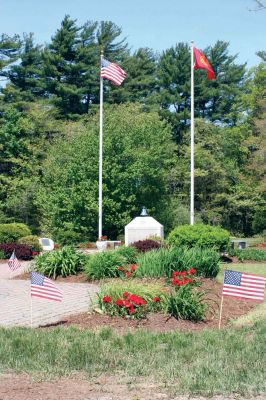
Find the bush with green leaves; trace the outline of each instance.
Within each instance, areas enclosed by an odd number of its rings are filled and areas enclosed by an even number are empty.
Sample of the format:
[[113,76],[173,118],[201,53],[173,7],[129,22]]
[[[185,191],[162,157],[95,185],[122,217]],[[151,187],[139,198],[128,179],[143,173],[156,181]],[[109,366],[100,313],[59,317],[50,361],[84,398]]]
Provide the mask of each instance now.
[[35,258],[35,269],[36,271],[49,277],[53,277],[54,279],[58,276],[62,276],[65,277],[71,275],[75,275],[82,270],[88,257],[88,256],[78,252],[73,248],[69,246],[66,246],[61,249],[52,251],[48,251],[41,254]]
[[125,258],[127,264],[132,264],[136,263],[137,259],[137,253],[138,255],[136,248],[133,246],[121,246],[117,248],[117,253],[121,255]]
[[167,239],[170,245],[175,246],[182,246],[207,248],[215,248],[221,251],[227,248],[229,244],[230,238],[229,232],[224,229],[220,227],[201,224],[197,224],[195,225],[184,225],[176,227],[175,229],[171,231]]
[[6,224],[0,224],[0,243],[12,243],[16,242],[22,237],[28,236],[31,235],[31,232],[27,225],[26,225],[22,223],[10,223]]
[[138,267],[136,271],[136,276],[141,277],[149,276],[152,277],[160,277],[165,276],[170,277],[173,271],[178,271],[187,270],[192,267],[197,270],[197,274],[206,277],[214,277],[218,274],[219,270],[220,257],[219,252],[213,249],[196,248],[176,247],[171,247],[169,248],[163,248],[145,253],[140,253],[137,258]]
[[177,319],[181,319],[188,320],[196,322],[204,320],[205,314],[208,308],[208,304],[206,302],[205,295],[205,291],[200,291],[192,286],[188,284],[179,287],[178,290],[173,290],[170,295],[168,299],[167,311],[169,314]]
[[18,240],[18,243],[22,244],[26,244],[32,247],[32,250],[37,252],[41,252],[42,250],[42,248],[39,242],[39,240],[37,236],[33,235],[31,235],[23,237]]
[[5,258],[5,254],[3,250],[0,250],[0,259],[4,259]]
[[93,254],[89,256],[85,265],[84,271],[89,280],[90,279],[96,280],[101,279],[108,277],[115,277],[119,276],[119,272],[118,267],[123,266],[127,264],[127,260],[123,255],[119,254],[117,250],[107,250],[109,251],[104,251]]
[[262,261],[266,261],[266,250],[260,249],[252,249],[246,248],[248,249],[229,249],[229,255],[232,256],[236,257],[240,260],[242,261],[245,260]]

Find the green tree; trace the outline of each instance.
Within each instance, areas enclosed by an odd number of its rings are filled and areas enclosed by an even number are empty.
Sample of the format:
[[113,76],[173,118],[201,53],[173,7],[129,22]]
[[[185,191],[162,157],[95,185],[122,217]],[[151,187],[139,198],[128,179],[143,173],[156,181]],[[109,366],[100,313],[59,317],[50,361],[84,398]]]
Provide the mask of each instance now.
[[[169,199],[167,191],[167,175],[173,152],[169,127],[162,123],[156,113],[143,113],[138,105],[123,105],[107,108],[105,112],[104,125],[103,204],[104,233],[113,238],[123,231],[125,224],[129,222],[131,218],[139,214],[142,205],[145,204],[152,213],[160,219]],[[85,124],[81,123],[76,125],[76,129],[74,134],[60,141],[52,148],[44,165],[44,173],[40,190],[38,194],[38,203],[43,215],[43,229],[57,237],[61,236],[63,231],[72,233],[74,238],[97,238],[98,202],[98,121],[94,119]]]
[[6,77],[8,69],[7,68],[10,64],[16,61],[19,57],[22,44],[22,42],[19,36],[19,35],[10,36],[6,34],[3,33],[0,38],[0,75]]
[[[245,65],[239,65],[235,64],[236,56],[229,55],[229,43],[219,41],[212,47],[208,47],[203,51],[209,60],[216,74],[216,81],[209,81],[205,70],[195,70],[194,75],[195,84],[194,89],[195,97],[194,101],[195,111],[195,117],[201,117],[211,121],[232,125],[237,122],[238,109],[233,107],[237,98],[241,94],[245,72]],[[160,90],[159,95],[159,99],[161,110],[161,114],[173,127],[173,137],[178,143],[182,142],[185,130],[187,130],[190,122],[190,49],[188,45],[180,42],[176,46],[164,51],[159,61],[158,78]]]
[[44,90],[41,79],[43,70],[41,46],[34,44],[33,34],[32,33],[28,35],[24,34],[23,43],[20,56],[20,63],[11,66],[8,70],[6,74],[9,83],[2,91],[4,95],[4,102],[10,103],[14,106],[16,105],[19,109],[23,109],[25,102],[33,101],[38,98],[44,95]]
[[114,85],[110,85],[105,101],[112,103],[137,102],[147,106],[154,105],[156,98],[155,96],[157,87],[156,73],[157,65],[157,58],[152,50],[147,48],[140,48],[132,55],[128,55],[123,62],[123,67],[127,74],[127,76],[122,85],[118,87]]
[[76,24],[76,21],[67,16],[62,20],[61,27],[52,38],[51,42],[45,49],[43,54],[45,87],[47,96],[52,96],[53,103],[58,107],[64,117],[75,119],[80,115],[87,112],[91,106],[99,101],[99,68],[100,52],[104,51],[105,56],[118,61],[124,53],[127,46],[124,39],[120,41],[116,42],[117,38],[121,33],[121,29],[111,22],[101,22],[99,26],[94,22],[88,22],[79,28]]

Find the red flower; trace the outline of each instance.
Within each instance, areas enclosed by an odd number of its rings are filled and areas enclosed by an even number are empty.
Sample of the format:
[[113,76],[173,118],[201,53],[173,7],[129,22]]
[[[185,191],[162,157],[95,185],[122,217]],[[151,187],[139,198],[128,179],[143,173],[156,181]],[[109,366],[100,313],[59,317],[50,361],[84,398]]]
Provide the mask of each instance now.
[[132,276],[132,272],[128,271],[125,271],[125,275],[128,277],[131,277]]
[[160,302],[160,298],[158,297],[154,297],[153,300],[155,302]]
[[127,297],[125,298],[129,297],[130,293],[129,295],[129,292],[125,291],[123,294],[123,297]]
[[180,279],[174,278],[172,280],[172,284],[175,285],[182,285],[182,281]]
[[135,271],[137,267],[137,264],[132,264],[130,267],[131,272],[132,271]]
[[135,310],[133,306],[132,305],[129,309],[129,313],[131,314],[135,313]]
[[124,269],[122,266],[118,266],[117,269],[121,271],[125,270]]
[[135,294],[131,294],[128,299],[134,303],[136,305],[145,305],[146,303],[146,302],[142,297],[138,296]]
[[187,274],[187,271],[182,271],[180,274],[183,276]]
[[191,274],[189,275],[196,273],[196,269],[194,268],[190,268],[188,272],[188,274]]
[[178,272],[180,271],[176,271],[172,273],[172,277],[174,278],[182,273]]
[[37,251],[32,251],[32,255],[38,255],[40,253]]
[[112,300],[110,296],[104,296],[102,300],[104,301],[102,302],[108,303],[112,302]]
[[124,300],[122,299],[117,299],[115,302],[115,304],[119,306],[123,306],[124,304]]
[[125,301],[124,299],[124,306],[127,308],[131,308],[133,306],[131,302],[130,301],[126,299]]

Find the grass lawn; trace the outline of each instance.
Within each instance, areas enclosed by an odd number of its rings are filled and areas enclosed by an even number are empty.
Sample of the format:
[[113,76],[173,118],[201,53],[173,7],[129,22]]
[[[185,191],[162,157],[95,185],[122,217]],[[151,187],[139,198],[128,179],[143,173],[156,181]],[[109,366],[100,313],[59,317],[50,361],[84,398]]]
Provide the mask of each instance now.
[[188,393],[207,394],[221,393],[225,394],[238,393],[246,396],[266,391],[266,354],[262,351],[266,338],[266,320],[257,323],[252,327],[233,328],[222,330],[206,330],[199,332],[174,332],[157,334],[145,331],[119,336],[107,327],[98,332],[84,331],[72,327],[66,328],[62,327],[48,330],[19,328],[9,329],[0,329],[0,371],[4,372],[12,370],[16,372],[24,371],[33,374],[39,374],[44,377],[67,376],[77,372],[85,373],[88,377],[106,374],[111,374],[135,379],[142,377],[152,378],[176,394]]

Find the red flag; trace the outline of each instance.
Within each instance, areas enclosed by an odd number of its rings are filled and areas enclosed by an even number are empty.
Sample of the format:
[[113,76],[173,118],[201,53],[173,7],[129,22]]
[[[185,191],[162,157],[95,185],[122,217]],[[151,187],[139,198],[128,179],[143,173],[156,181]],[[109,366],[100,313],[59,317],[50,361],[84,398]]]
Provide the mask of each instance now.
[[201,51],[194,47],[195,64],[194,67],[196,69],[206,69],[208,73],[208,77],[210,80],[214,80],[215,78],[215,74],[208,60],[204,54]]

